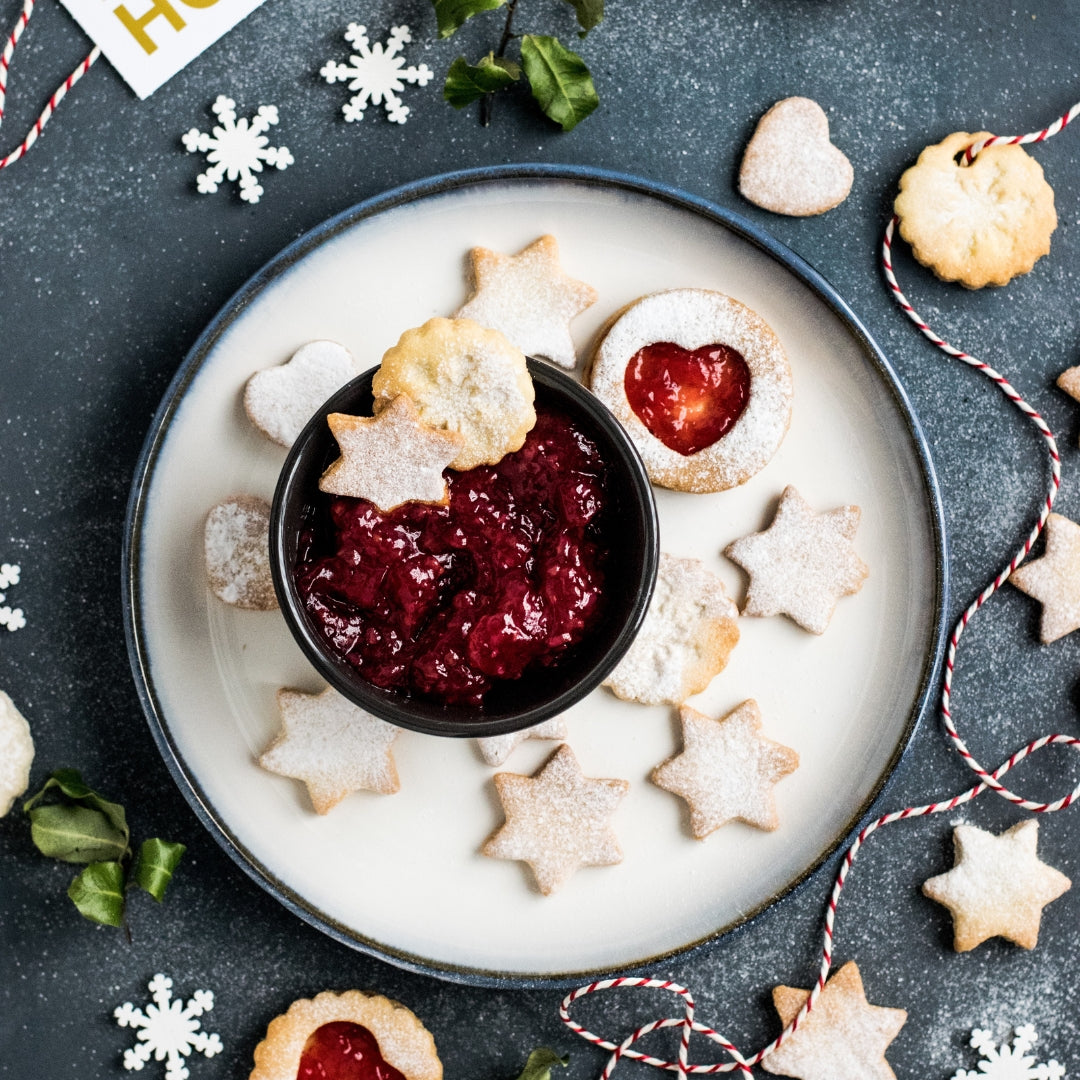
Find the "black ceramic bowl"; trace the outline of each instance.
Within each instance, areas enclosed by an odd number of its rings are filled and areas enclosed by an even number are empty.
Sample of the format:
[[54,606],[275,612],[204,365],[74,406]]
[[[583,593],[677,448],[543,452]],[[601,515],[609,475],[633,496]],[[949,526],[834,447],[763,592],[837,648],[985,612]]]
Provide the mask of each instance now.
[[326,681],[356,705],[394,724],[430,734],[461,737],[498,735],[533,726],[569,708],[601,683],[629,648],[644,617],[654,587],[658,561],[658,525],[650,483],[638,454],[619,422],[593,394],[549,364],[528,360],[538,402],[563,409],[597,442],[608,470],[608,501],[602,535],[609,552],[605,570],[605,617],[589,636],[549,667],[541,667],[517,679],[497,682],[486,695],[482,706],[446,705],[400,691],[377,688],[328,647],[303,605],[295,584],[295,569],[304,507],[329,498],[318,491],[318,478],[339,453],[324,417],[331,412],[372,415],[372,370],[350,382],[327,401],[299,435],[286,460],[275,491],[270,520],[270,555],[274,584],[285,620],[302,649]]

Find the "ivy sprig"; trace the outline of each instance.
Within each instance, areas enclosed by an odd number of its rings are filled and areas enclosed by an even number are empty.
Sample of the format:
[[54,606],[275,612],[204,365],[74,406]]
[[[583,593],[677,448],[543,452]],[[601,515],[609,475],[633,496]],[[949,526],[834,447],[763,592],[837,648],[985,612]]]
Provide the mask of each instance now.
[[126,894],[133,887],[140,887],[160,902],[185,849],[185,845],[152,838],[144,841],[134,862],[125,809],[89,788],[76,769],[64,768],[52,772],[43,787],[22,805],[31,822],[31,840],[41,853],[57,860],[86,866],[71,882],[67,894],[81,914],[91,921],[112,926],[124,926]]
[[[504,6],[507,11],[505,24],[499,45],[475,64],[470,64],[463,55],[455,59],[448,70],[443,93],[446,101],[459,110],[477,100],[481,100],[481,122],[486,126],[490,121],[493,94],[519,81],[523,74],[541,111],[566,131],[570,131],[597,108],[599,100],[591,74],[582,57],[551,35],[514,34],[513,22],[519,0],[433,0],[440,38],[451,37],[469,18]],[[583,38],[603,20],[605,0],[565,0],[575,11],[580,30],[578,35]],[[520,63],[505,55],[514,40],[519,44]]]

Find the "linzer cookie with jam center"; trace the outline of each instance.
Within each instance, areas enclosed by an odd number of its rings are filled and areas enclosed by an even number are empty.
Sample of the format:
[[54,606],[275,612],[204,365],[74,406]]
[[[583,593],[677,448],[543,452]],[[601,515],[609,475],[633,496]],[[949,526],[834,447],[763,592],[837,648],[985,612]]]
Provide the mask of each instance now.
[[688,288],[647,295],[618,313],[602,335],[591,362],[590,387],[623,424],[640,453],[651,480],[661,486],[694,493],[721,491],[740,485],[764,467],[776,452],[789,426],[793,391],[790,367],[781,344],[768,324],[751,309],[721,292]]

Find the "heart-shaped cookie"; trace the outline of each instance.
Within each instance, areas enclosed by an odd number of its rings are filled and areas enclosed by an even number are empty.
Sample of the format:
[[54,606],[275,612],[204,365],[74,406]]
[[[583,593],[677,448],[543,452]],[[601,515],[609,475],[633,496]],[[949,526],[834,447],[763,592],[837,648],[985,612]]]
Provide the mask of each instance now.
[[627,365],[625,380],[626,395],[631,407],[650,433],[671,449],[687,457],[715,443],[727,433],[743,413],[749,400],[751,375],[745,360],[739,352],[727,345],[715,344],[689,350],[670,342],[658,342],[644,346]]
[[275,442],[289,448],[308,420],[333,393],[359,373],[354,357],[345,347],[333,341],[320,340],[304,344],[286,363],[257,372],[247,382],[244,394],[244,408],[253,424]]
[[739,190],[746,199],[767,210],[791,216],[810,216],[822,213],[844,201],[851,189],[854,174],[849,160],[830,140],[828,119],[823,109],[812,98],[792,97],[777,102],[762,117],[744,153],[739,178]]
[[405,1080],[401,1073],[386,1063],[372,1034],[362,1026],[346,1019],[322,1025],[308,1038],[301,1056],[297,1080]]
[[961,151],[992,136],[987,133],[957,132],[922,151],[915,165],[903,174],[894,208],[900,220],[900,234],[912,247],[913,256],[943,280],[956,281],[973,290],[988,285],[1004,285],[1016,275],[1029,272],[1040,257],[1050,251],[1050,237],[1057,224],[1053,190],[1045,180],[1041,166],[1020,145],[996,144],[981,150],[969,165]]

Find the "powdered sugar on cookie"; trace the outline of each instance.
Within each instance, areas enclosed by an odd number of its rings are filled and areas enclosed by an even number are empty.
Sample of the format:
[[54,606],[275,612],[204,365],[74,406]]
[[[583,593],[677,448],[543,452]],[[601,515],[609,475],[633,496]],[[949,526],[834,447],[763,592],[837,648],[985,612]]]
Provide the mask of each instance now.
[[565,720],[561,717],[555,717],[536,726],[508,734],[478,738],[477,743],[485,762],[492,766],[500,766],[505,762],[520,743],[528,739],[545,740],[564,740],[567,735]]
[[1042,606],[1040,636],[1043,643],[1050,643],[1080,628],[1080,525],[1059,514],[1050,513],[1045,524],[1045,550],[1042,556],[1023,565],[1014,572],[1010,580],[1015,587],[1038,601]]
[[244,408],[251,422],[269,438],[283,446],[290,447],[305,425],[327,399],[358,373],[355,359],[345,347],[333,341],[321,340],[305,344],[284,364],[257,372],[248,379],[244,393]]
[[609,819],[630,787],[626,780],[585,778],[569,745],[563,744],[534,777],[502,772],[494,776],[496,788],[506,814],[506,821],[483,846],[482,854],[494,858],[525,861],[531,867],[540,891],[546,895],[558,890],[580,867],[613,865],[621,861],[622,853]]
[[460,435],[430,427],[420,421],[416,407],[406,395],[400,395],[375,417],[361,417],[335,413],[327,416],[327,422],[338,444],[341,456],[326,469],[319,481],[320,490],[328,493],[369,500],[386,512],[406,502],[447,503],[448,493],[443,471],[461,450],[465,440]]
[[739,637],[736,606],[727,595],[721,581],[698,560],[661,554],[655,588],[646,617],[634,643],[605,682],[619,698],[647,704],[681,704],[689,697],[704,690],[713,677],[722,670]]
[[205,523],[204,538],[205,559],[210,587],[216,596],[224,602],[242,608],[258,610],[273,610],[278,606],[271,576],[269,558],[269,503],[261,498],[249,495],[237,495],[223,501],[211,510]]
[[861,514],[859,507],[852,505],[817,514],[791,485],[783,492],[772,525],[763,532],[744,537],[728,545],[724,554],[748,572],[751,578],[742,615],[763,616],[786,614],[806,630],[819,634],[826,629],[839,598],[859,591],[869,570],[855,552],[852,544]]
[[16,798],[25,792],[29,783],[30,770],[35,750],[28,723],[7,694],[0,690],[0,817],[6,816]]
[[316,813],[326,814],[346,796],[360,790],[389,794],[398,791],[399,781],[392,754],[392,745],[400,729],[358,708],[330,687],[314,696],[291,689],[279,689],[277,696],[283,728],[259,760],[259,765],[271,772],[301,780],[306,784]]

